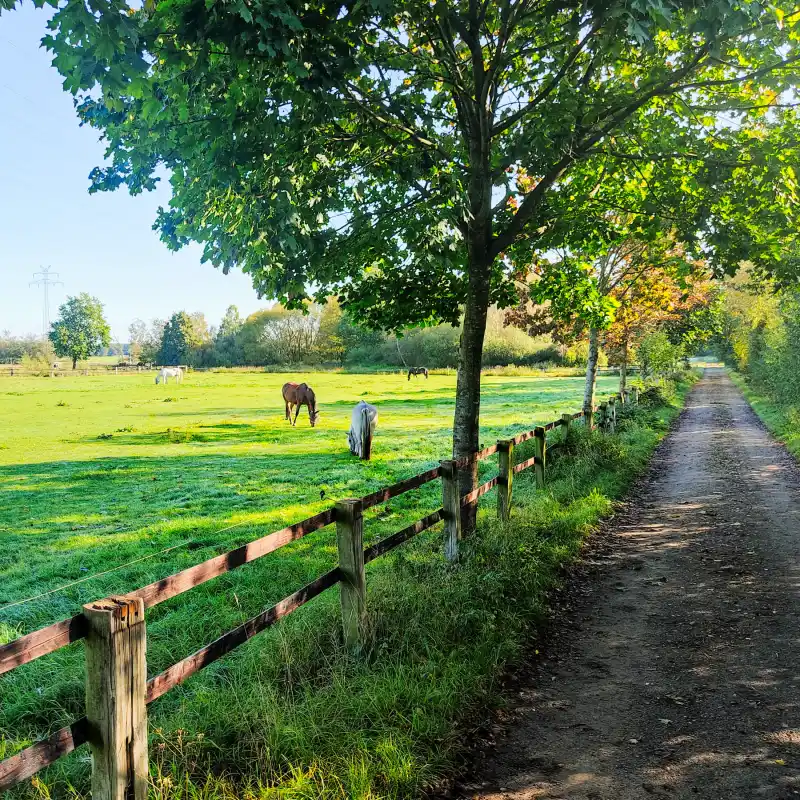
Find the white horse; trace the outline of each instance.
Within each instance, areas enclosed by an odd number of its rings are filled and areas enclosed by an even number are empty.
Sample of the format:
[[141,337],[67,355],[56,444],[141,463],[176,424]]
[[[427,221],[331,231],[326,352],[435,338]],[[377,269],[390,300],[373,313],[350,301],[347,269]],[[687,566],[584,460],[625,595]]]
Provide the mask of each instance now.
[[155,379],[155,383],[160,384],[163,380],[164,384],[168,383],[169,378],[173,378],[176,383],[180,383],[183,378],[183,370],[179,367],[171,368],[165,367],[160,370]]
[[351,416],[351,425],[348,435],[348,441],[351,453],[360,457],[364,457],[365,443],[368,435],[372,439],[377,425],[378,415],[377,408],[373,405],[369,404],[362,400],[355,407]]

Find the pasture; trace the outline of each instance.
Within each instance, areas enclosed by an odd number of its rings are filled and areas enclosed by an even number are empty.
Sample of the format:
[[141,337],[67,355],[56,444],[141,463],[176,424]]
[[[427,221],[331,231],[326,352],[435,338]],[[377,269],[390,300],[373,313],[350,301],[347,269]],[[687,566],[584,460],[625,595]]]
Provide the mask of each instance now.
[[[0,642],[76,613],[84,602],[146,584],[326,508],[336,499],[361,495],[432,466],[449,455],[455,375],[406,380],[405,375],[298,374],[315,389],[322,416],[312,430],[304,408],[294,429],[285,421],[280,386],[293,376],[281,374],[190,373],[183,384],[155,385],[152,373],[70,378],[7,378],[0,387]],[[337,561],[333,530],[326,529],[152,610],[148,618],[148,668],[153,674],[330,568]],[[4,676],[0,682],[0,758],[80,715],[83,703],[81,645],[74,645]],[[492,375],[484,377],[482,415],[483,445],[580,408],[582,379],[567,377],[504,377]],[[155,704],[154,725],[205,730],[212,712],[214,687],[226,682],[232,663],[252,661],[266,644],[255,642]],[[438,483],[373,509],[364,530],[367,543],[397,529],[440,505]],[[349,454],[346,438],[352,408],[361,398],[375,404],[380,415],[371,462],[360,462]],[[309,614],[335,614],[335,598],[325,597],[286,622],[296,629]],[[397,558],[432,557],[423,544],[413,544]],[[599,393],[606,395],[616,386],[614,377],[600,378]],[[262,639],[280,648],[280,627]],[[286,671],[301,654],[281,652]],[[375,576],[391,568],[378,562],[369,568]],[[65,762],[86,761],[85,752]],[[419,539],[436,538],[439,527]],[[74,762],[55,769],[75,770]],[[495,470],[492,458],[482,468]],[[494,504],[493,492],[483,503]]]

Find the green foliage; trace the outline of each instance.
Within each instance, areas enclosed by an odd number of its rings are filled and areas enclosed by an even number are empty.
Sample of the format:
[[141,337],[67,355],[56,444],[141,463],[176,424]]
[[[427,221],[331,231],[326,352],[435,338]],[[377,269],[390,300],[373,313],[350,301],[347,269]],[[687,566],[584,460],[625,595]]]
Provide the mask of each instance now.
[[6,330],[0,334],[0,363],[19,363],[25,356],[35,359],[43,355],[48,367],[52,360],[53,351],[50,340],[35,336],[16,337]]
[[158,357],[158,362],[162,365],[187,365],[191,360],[193,351],[201,345],[202,341],[198,333],[196,324],[186,312],[182,311],[174,313],[164,327],[162,335]]
[[59,317],[52,325],[49,334],[49,338],[57,355],[71,358],[74,369],[78,360],[84,360],[95,353],[102,347],[107,347],[110,343],[110,329],[103,315],[103,307],[99,300],[84,292],[75,297],[70,297],[59,309]]
[[[547,247],[608,241],[601,214],[619,208],[620,196],[634,200],[634,213],[647,221],[678,197],[676,212],[687,237],[701,238],[709,254],[759,248],[747,255],[773,267],[784,247],[757,235],[762,215],[792,214],[797,183],[789,161],[796,137],[792,110],[767,115],[796,84],[797,17],[791,4],[763,5],[725,0],[678,4],[655,2],[538,6],[523,13],[511,0],[495,3],[372,0],[333,5],[326,2],[202,5],[149,1],[133,12],[124,0],[97,0],[90,15],[80,4],[46,0],[57,9],[46,42],[84,121],[101,130],[108,140],[111,165],[93,171],[93,189],[151,190],[163,165],[171,170],[172,202],[157,218],[163,241],[175,249],[197,240],[207,260],[226,270],[239,265],[251,275],[258,291],[291,307],[335,293],[358,319],[385,330],[458,320],[464,302],[508,304],[515,297],[514,268]],[[781,124],[781,135],[771,139],[768,128]]]
[[679,372],[685,359],[685,351],[682,345],[673,343],[666,332],[662,330],[656,330],[643,338],[640,342],[637,349],[638,360],[642,377],[646,380],[670,378]]

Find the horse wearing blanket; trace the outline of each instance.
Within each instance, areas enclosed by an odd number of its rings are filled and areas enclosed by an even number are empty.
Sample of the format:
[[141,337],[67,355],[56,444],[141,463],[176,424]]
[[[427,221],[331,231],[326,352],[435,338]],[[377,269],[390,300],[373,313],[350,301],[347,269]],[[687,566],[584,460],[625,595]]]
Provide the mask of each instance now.
[[377,423],[378,415],[376,407],[362,400],[355,407],[351,416],[351,425],[348,434],[348,442],[352,453],[367,461],[371,454],[371,443]]
[[[288,382],[282,386],[282,395],[285,402],[285,419],[290,421],[293,427],[295,426],[301,405],[306,405],[308,408],[311,427],[314,427],[320,412],[317,410],[315,394],[312,389],[306,383],[298,384],[294,382]],[[291,418],[292,408],[296,405],[296,410],[293,421]]]
[[170,377],[177,383],[182,382],[183,376],[183,372],[180,367],[170,368],[165,367],[160,370],[155,379],[155,384],[159,384],[163,381],[166,385]]

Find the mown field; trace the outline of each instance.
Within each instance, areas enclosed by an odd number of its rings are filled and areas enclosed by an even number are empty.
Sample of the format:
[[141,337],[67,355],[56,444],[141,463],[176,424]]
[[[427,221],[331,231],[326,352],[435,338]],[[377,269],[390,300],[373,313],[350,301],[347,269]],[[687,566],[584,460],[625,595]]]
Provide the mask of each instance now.
[[[65,378],[7,378],[0,387],[0,643],[76,612],[84,602],[113,593],[123,593],[322,510],[338,498],[358,496],[431,466],[449,454],[455,377],[434,375],[409,382],[401,375],[302,374],[316,390],[322,415],[314,430],[303,411],[294,430],[284,420],[280,387],[288,376],[264,374],[189,374],[182,385],[155,386],[152,375],[142,374]],[[336,562],[331,527],[151,610],[148,619],[148,667],[152,675],[309,581]],[[82,647],[79,643],[0,678],[0,756],[7,755],[82,713]],[[482,417],[483,445],[580,408],[581,378],[553,377],[489,377],[484,378]],[[281,648],[282,634],[277,630],[248,645],[156,703],[152,710],[153,725],[206,731],[219,709],[233,664],[248,674],[266,647]],[[438,482],[373,510],[364,530],[368,541],[387,534],[440,505]],[[358,462],[348,453],[346,434],[353,405],[363,397],[378,406],[380,417],[371,463]],[[378,581],[401,561],[435,557],[438,527],[404,550],[370,566],[371,580]],[[335,637],[336,592],[330,592],[285,622],[288,631],[312,615],[329,616]],[[72,776],[84,773],[87,753],[81,751],[59,769]],[[279,657],[290,674],[292,661],[311,664],[315,658],[288,650]],[[614,378],[601,378],[600,393],[612,391]],[[487,473],[496,467],[492,458],[483,467]],[[282,731],[281,749],[286,750],[286,731]],[[483,502],[494,505],[493,492]]]

